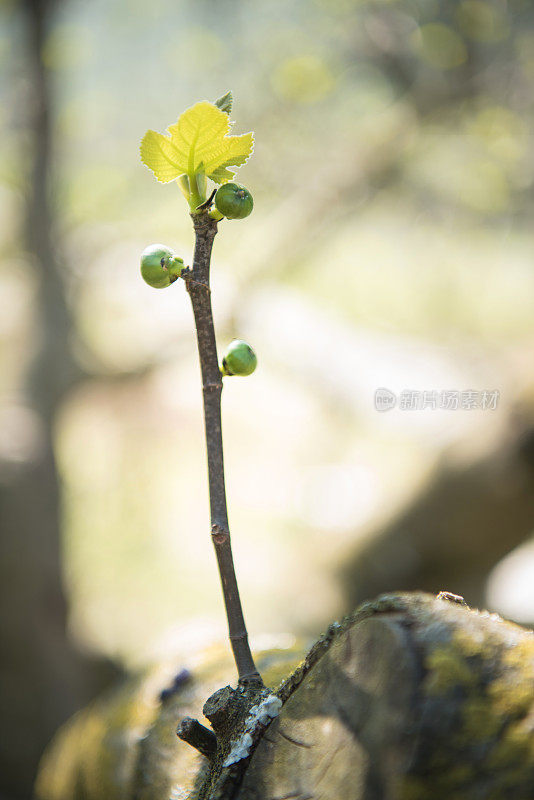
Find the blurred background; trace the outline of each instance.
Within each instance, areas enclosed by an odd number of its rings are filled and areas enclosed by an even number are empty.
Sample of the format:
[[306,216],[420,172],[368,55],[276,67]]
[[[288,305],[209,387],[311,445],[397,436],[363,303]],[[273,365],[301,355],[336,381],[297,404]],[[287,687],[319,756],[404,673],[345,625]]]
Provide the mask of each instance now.
[[[215,244],[212,288],[220,348],[236,335],[253,343],[260,365],[252,378],[225,380],[223,415],[229,507],[237,572],[253,647],[280,633],[315,637],[330,621],[380,592],[399,589],[449,590],[528,625],[534,621],[534,301],[533,224],[534,8],[528,0],[283,0],[20,1],[0,2],[0,379],[1,733],[0,798],[28,798],[37,759],[56,726],[119,672],[180,651],[184,658],[227,629],[210,536],[199,373],[190,302],[180,281],[163,293],[147,287],[138,275],[139,254],[149,242],[165,241],[190,263],[193,239],[185,203],[176,184],[158,185],[139,159],[139,141],[148,127],[163,132],[188,105],[234,90],[235,132],[256,131],[255,155],[237,176],[254,194],[255,211],[246,221],[222,222]],[[395,407],[383,412],[375,407],[377,388],[395,394]],[[445,392],[459,405],[440,409]]]

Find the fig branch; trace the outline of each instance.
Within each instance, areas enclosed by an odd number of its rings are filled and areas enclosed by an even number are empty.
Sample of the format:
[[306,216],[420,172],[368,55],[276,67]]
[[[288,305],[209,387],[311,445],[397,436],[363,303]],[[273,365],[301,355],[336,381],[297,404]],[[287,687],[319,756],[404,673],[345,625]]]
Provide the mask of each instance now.
[[[210,266],[213,243],[219,221],[223,219],[244,219],[253,209],[253,197],[244,186],[230,181],[236,171],[229,169],[244,164],[252,152],[253,134],[230,135],[229,115],[232,104],[231,92],[213,103],[201,102],[186,110],[168,130],[169,136],[148,130],[141,143],[141,158],[159,181],[165,183],[176,180],[189,205],[195,233],[195,247],[192,268],[185,268],[183,260],[163,244],[154,244],[146,248],[141,257],[141,274],[148,285],[158,289],[172,285],[181,277],[184,281],[191,300],[195,322],[201,371],[208,468],[212,540],[216,554],[227,616],[230,640],[237,668],[239,685],[263,688],[263,683],[252,657],[239,594],[232,554],[226,501],[221,420],[221,399],[223,376],[250,375],[256,367],[256,354],[244,340],[231,341],[219,367],[211,303]],[[207,178],[219,186],[206,201]]]
[[232,554],[225,487],[221,417],[222,376],[218,360],[211,302],[210,279],[210,264],[213,241],[217,231],[217,222],[204,211],[192,216],[195,233],[195,246],[192,270],[182,273],[191,299],[196,329],[198,349],[201,369],[208,468],[212,541],[215,549],[222,586],[228,622],[229,636],[237,667],[240,684],[262,684],[251,653],[238,588]]

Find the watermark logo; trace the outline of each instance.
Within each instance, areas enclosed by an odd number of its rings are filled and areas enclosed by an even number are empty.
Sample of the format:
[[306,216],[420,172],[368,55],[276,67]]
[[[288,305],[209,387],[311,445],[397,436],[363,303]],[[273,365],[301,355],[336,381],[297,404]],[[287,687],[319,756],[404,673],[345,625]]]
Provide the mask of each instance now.
[[462,410],[466,411],[473,410],[496,410],[500,399],[500,390],[458,390],[454,389],[448,390],[403,390],[397,395],[387,388],[381,387],[375,391],[374,398],[375,409],[380,412],[388,411],[397,406],[401,410]]
[[397,400],[396,395],[387,388],[380,387],[375,391],[374,400],[374,404],[377,411],[384,412],[389,410],[395,407]]

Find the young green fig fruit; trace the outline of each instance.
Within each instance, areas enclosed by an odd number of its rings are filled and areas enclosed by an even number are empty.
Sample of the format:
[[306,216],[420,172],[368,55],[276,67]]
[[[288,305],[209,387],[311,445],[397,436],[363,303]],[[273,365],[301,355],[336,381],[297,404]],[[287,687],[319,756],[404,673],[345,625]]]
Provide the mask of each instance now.
[[252,212],[253,206],[253,198],[249,191],[241,184],[230,182],[220,186],[215,195],[214,199],[217,210],[224,216],[229,219],[242,219],[248,216]]
[[251,346],[243,340],[238,339],[234,339],[228,346],[224,354],[222,361],[221,371],[223,375],[232,376],[246,376],[252,374],[256,368],[257,364],[257,358],[255,353]]
[[141,274],[146,283],[154,288],[164,288],[169,286],[179,278],[184,267],[184,261],[176,255],[173,250],[158,242],[147,247],[143,252],[141,258]]

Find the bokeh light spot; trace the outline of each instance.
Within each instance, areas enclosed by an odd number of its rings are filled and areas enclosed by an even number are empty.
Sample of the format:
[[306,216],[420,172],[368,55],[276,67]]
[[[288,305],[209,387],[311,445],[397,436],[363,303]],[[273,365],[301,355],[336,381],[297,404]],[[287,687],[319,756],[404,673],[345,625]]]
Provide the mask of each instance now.
[[283,61],[275,71],[272,77],[272,83],[275,93],[282,99],[303,104],[316,102],[322,99],[332,90],[334,83],[334,78],[327,64],[320,58],[313,55],[303,55]]
[[77,68],[87,63],[91,56],[91,47],[87,30],[81,26],[69,25],[61,25],[52,30],[45,43],[42,56],[45,66],[52,70],[69,70]]
[[496,42],[506,37],[509,33],[509,25],[501,10],[482,0],[466,0],[459,5],[456,14],[456,18],[461,31],[469,38],[483,42]]
[[412,45],[415,52],[422,60],[435,67],[442,69],[451,69],[462,65],[467,59],[467,50],[461,37],[450,27],[442,23],[430,23],[420,27],[412,37]]

